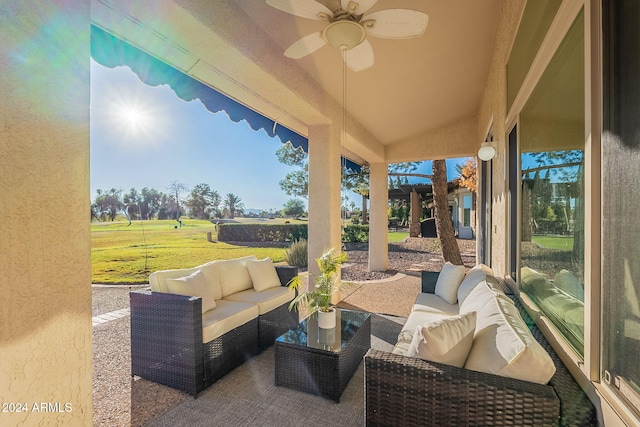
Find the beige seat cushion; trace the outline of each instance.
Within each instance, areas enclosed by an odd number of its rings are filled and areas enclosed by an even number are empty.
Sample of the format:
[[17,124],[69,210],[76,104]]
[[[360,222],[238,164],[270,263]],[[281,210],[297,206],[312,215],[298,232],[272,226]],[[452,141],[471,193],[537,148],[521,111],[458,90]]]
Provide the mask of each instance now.
[[275,287],[280,287],[281,283],[272,260],[268,257],[261,260],[247,260],[246,265],[252,281],[255,291],[260,292]]
[[412,309],[412,311],[421,311],[451,315],[457,315],[459,311],[459,304],[450,304],[439,296],[434,294],[424,293],[420,293],[417,297]]
[[216,304],[213,292],[207,282],[204,273],[200,269],[188,276],[178,278],[170,278],[166,279],[167,285],[171,294],[175,294],[189,296],[196,296],[202,298],[202,313],[204,313],[215,308]]
[[230,331],[258,317],[259,314],[257,305],[249,303],[223,300],[216,301],[216,308],[208,311],[202,315],[203,333],[203,343],[206,343],[221,336]]
[[407,352],[407,356],[420,358],[426,360],[463,368],[472,346],[476,324],[476,311],[464,314],[436,320],[417,327],[412,341]]
[[457,292],[459,287],[465,276],[465,267],[462,265],[455,265],[447,261],[438,276],[435,287],[435,294],[441,297],[450,304],[457,304]]
[[402,342],[411,343],[416,329],[418,326],[437,320],[444,318],[451,317],[451,315],[441,313],[421,311],[415,311],[410,314],[402,328],[397,341]]
[[237,301],[254,304],[258,306],[259,314],[262,315],[292,300],[295,296],[295,291],[287,287],[280,286],[276,287],[273,287],[257,293],[254,289],[251,289],[233,294],[228,296],[223,300]]
[[551,358],[541,345],[534,339],[530,331],[520,316],[518,310],[510,299],[502,295],[497,295],[484,306],[478,313],[475,336],[471,350],[465,364],[465,368],[541,384],[547,384],[555,372],[555,366]]

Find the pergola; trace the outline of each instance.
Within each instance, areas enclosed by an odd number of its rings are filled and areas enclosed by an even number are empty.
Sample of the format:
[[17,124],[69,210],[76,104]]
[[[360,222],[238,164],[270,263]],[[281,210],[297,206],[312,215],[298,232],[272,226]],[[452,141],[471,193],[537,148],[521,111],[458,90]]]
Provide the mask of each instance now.
[[[411,215],[409,223],[409,231],[411,237],[417,237],[420,232],[420,219],[422,212],[422,208],[423,202],[427,203],[431,203],[433,199],[432,184],[404,184],[388,190],[389,201],[404,201],[409,203]],[[447,183],[448,194],[460,186],[457,179]]]

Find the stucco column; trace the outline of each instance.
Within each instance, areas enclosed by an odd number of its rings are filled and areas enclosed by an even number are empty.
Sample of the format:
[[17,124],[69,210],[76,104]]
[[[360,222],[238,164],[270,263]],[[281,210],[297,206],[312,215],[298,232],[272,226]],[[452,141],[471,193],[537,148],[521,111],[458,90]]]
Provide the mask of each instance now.
[[369,271],[385,271],[388,267],[388,165],[385,163],[376,163],[370,165],[370,202],[369,247]]
[[89,175],[90,0],[62,1],[9,0],[0,4],[0,153],[0,205],[3,211],[0,226],[0,399],[5,404],[20,404],[20,412],[13,406],[0,413],[0,425],[47,425],[88,426],[92,424],[92,350]]
[[340,207],[341,185],[341,153],[340,128],[327,125],[317,125],[309,128],[309,221],[308,244],[309,272],[314,275],[319,272],[315,261],[325,250],[333,248],[337,251],[341,250],[341,212]]

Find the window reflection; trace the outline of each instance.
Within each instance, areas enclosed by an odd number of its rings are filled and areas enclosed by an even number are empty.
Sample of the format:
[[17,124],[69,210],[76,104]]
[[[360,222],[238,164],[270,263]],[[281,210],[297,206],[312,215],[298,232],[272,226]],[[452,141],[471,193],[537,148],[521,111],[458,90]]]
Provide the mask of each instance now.
[[523,176],[522,181],[521,262],[520,280],[521,288],[530,296],[578,352],[582,354],[584,338],[584,256],[583,150],[522,153]]
[[527,101],[520,115],[520,259],[519,284],[579,355],[583,355],[584,343],[584,150],[585,143],[584,50],[584,17],[581,11]]

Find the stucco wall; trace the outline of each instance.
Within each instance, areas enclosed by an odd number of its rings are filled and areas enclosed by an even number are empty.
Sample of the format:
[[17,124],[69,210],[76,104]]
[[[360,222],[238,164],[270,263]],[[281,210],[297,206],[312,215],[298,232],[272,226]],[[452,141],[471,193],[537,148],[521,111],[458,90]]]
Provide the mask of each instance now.
[[92,423],[92,349],[89,210],[89,22],[90,5],[88,1],[35,1],[11,0],[0,2],[0,190],[2,217],[0,224],[0,405],[0,425],[47,425],[86,426]]
[[508,221],[508,192],[506,176],[507,134],[510,129],[505,122],[507,115],[507,108],[506,103],[507,95],[506,66],[510,51],[525,4],[525,0],[509,0],[502,3],[496,35],[495,45],[484,93],[479,112],[477,126],[477,135],[478,147],[485,137],[489,124],[493,125],[494,144],[498,146],[498,156],[492,160],[493,181],[492,220],[493,228],[490,232],[492,249],[492,258],[491,262],[494,272],[500,275],[508,274],[507,262],[509,258],[507,241]]

